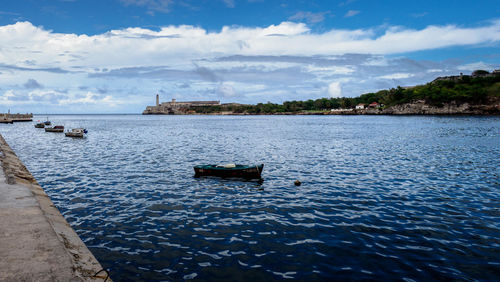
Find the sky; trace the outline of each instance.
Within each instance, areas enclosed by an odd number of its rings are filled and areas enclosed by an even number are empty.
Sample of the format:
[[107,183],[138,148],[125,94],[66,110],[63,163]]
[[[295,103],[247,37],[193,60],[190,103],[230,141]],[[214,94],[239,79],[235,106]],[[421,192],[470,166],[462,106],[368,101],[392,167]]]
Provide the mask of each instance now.
[[0,112],[51,114],[56,113],[141,113],[147,105],[154,105],[156,93],[160,95],[160,101],[218,100],[224,103],[232,102],[250,104],[336,97],[354,97],[366,93],[395,87],[424,84],[439,76],[468,74],[477,69],[492,71],[500,68],[500,1],[481,1],[441,0],[399,1],[349,0],[332,1],[250,0],[0,0]]

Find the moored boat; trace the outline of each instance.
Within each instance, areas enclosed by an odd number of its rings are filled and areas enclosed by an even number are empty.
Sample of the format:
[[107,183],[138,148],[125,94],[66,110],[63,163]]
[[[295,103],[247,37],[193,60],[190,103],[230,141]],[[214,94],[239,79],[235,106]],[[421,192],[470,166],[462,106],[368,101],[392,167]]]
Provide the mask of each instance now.
[[34,124],[36,125],[33,127],[38,128],[44,128],[45,126],[45,125],[43,122],[41,123]]
[[195,177],[208,176],[214,176],[226,178],[235,177],[235,178],[256,179],[261,179],[261,174],[263,170],[264,164],[256,165],[227,164],[225,165],[200,165],[194,166]]
[[69,131],[65,132],[65,136],[68,137],[83,138],[84,136],[87,132],[87,130],[83,128],[73,128],[75,129],[71,129],[71,131]]
[[60,126],[61,125],[57,126],[51,127],[46,127],[45,130],[45,132],[53,132],[60,133],[64,132],[64,126]]

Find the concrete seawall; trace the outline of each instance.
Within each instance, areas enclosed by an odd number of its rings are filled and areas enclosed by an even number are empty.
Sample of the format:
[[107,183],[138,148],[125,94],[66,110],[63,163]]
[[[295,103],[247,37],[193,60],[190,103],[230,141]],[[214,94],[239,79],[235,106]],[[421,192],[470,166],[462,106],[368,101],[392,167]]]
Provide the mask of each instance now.
[[99,281],[110,280],[100,264],[54,205],[42,188],[9,146],[0,134],[0,159],[4,170],[0,170],[0,281]]

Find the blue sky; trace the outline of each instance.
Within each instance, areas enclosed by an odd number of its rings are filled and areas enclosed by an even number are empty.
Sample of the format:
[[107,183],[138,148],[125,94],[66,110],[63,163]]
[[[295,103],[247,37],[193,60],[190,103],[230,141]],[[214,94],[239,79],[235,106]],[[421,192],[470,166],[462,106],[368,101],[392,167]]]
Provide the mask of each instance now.
[[350,97],[386,88],[426,83],[438,76],[470,72],[476,69],[500,69],[500,4],[494,1],[389,1],[347,0],[340,1],[232,0],[19,0],[2,2],[0,6],[0,111],[47,113],[139,113],[147,105],[154,103],[154,94],[159,93],[162,100],[220,100],[224,102],[254,103],[314,99],[322,97]]

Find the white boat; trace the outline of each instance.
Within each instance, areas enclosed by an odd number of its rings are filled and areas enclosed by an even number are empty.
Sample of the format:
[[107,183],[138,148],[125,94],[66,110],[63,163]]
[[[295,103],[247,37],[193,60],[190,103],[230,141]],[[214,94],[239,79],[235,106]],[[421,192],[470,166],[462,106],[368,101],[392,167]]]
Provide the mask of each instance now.
[[73,128],[75,129],[71,129],[71,131],[69,131],[65,132],[65,136],[68,137],[72,137],[83,138],[84,136],[87,132],[87,130],[83,128]]

